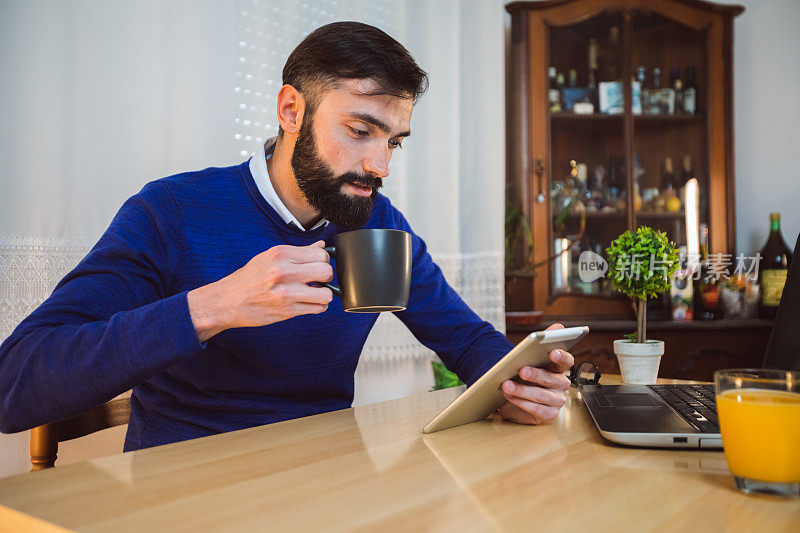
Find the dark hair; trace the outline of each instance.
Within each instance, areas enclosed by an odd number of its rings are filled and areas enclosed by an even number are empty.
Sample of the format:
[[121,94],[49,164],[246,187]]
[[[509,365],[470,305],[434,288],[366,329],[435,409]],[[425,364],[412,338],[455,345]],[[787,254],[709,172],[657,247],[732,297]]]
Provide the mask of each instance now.
[[374,79],[378,85],[377,90],[369,94],[387,94],[403,98],[411,98],[416,102],[428,87],[428,75],[418,66],[412,56],[400,43],[378,28],[360,22],[348,21],[328,24],[313,31],[292,51],[283,69],[282,78],[283,84],[290,84],[303,94],[312,114],[323,92],[336,86],[340,79]]

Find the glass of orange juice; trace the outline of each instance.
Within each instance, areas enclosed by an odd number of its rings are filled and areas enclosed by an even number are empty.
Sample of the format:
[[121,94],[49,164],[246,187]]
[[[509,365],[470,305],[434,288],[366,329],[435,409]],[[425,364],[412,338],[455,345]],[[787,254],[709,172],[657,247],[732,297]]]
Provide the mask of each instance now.
[[724,451],[729,469],[734,476],[738,489],[745,493],[774,494],[789,497],[800,497],[800,372],[759,369],[731,369],[716,371],[714,375],[718,416]]

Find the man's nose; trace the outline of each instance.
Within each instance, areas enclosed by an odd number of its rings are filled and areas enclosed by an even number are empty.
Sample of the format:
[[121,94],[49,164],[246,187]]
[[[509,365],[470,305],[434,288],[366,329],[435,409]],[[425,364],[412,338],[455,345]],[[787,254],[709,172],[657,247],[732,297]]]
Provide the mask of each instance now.
[[384,178],[389,175],[388,165],[390,156],[387,150],[379,151],[375,150],[362,160],[362,167],[364,171],[375,177]]

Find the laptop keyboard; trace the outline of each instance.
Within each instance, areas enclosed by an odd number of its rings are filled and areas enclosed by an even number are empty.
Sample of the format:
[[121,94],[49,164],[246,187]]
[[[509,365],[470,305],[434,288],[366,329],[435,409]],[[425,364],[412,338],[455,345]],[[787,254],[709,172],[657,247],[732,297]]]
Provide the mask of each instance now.
[[650,385],[649,387],[671,406],[687,421],[699,430],[705,433],[719,433],[719,429],[715,398],[714,385]]

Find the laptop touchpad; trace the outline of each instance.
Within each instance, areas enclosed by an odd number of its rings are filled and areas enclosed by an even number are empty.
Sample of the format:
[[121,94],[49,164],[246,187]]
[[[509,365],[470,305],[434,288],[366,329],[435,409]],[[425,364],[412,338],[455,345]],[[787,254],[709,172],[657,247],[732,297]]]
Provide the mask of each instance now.
[[611,394],[609,395],[605,395],[605,398],[611,406],[626,407],[660,407],[661,405],[651,396],[647,394]]

